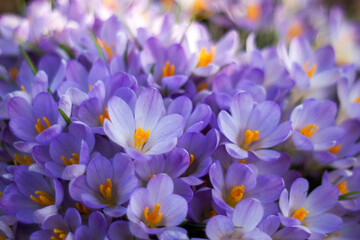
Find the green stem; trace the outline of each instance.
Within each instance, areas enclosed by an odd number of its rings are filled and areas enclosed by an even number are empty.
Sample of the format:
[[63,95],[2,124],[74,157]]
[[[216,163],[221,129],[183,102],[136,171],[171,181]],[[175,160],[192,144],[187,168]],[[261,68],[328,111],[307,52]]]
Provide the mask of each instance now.
[[92,30],[89,27],[89,32],[92,39],[96,47],[100,57],[105,61],[106,61],[106,59],[98,42]]
[[34,64],[27,53],[23,48],[21,44],[20,43],[19,48],[29,66],[33,74],[35,75],[37,74],[37,70]]

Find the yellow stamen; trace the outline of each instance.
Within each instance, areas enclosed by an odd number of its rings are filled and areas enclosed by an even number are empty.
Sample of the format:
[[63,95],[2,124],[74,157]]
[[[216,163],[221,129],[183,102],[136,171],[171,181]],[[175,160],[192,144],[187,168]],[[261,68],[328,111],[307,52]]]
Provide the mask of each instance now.
[[311,137],[312,135],[316,133],[319,127],[314,124],[311,124],[307,125],[299,131],[302,134],[307,137]]
[[175,73],[175,66],[171,64],[170,65],[170,61],[168,61],[165,63],[165,67],[164,65],[162,75],[164,77],[173,76]]
[[[102,41],[101,39],[97,38],[97,39],[99,46],[103,48],[107,54],[108,56],[108,60],[110,61],[114,56],[115,55],[111,48],[111,46],[107,44],[105,40]],[[112,45],[114,45],[113,43]]]
[[308,61],[306,61],[303,66],[304,71],[306,72],[309,78],[311,78],[316,70],[317,66],[318,65],[314,64],[309,68],[309,66],[308,66],[310,62]]
[[302,35],[302,34],[304,30],[302,24],[298,23],[300,22],[296,22],[292,24],[291,25],[288,31],[287,36],[289,40],[290,40],[298,36]]
[[13,80],[16,80],[18,73],[19,72],[17,68],[11,68],[10,71],[10,75]]
[[240,163],[247,164],[246,159],[242,159],[238,161]]
[[149,180],[156,176],[156,174],[153,174],[150,178]]
[[83,213],[89,215],[91,212],[88,208],[81,203],[79,202],[77,202],[76,205],[75,204],[77,210],[81,213]]
[[104,114],[99,116],[99,120],[101,124],[102,126],[103,124],[105,119],[107,119],[111,121],[109,116],[108,109],[109,108],[106,108]]
[[262,10],[261,11],[261,6],[258,4],[249,4],[247,8],[247,17],[249,21],[253,22],[257,21],[260,17]]
[[215,53],[215,48],[213,47],[211,47],[210,51],[208,54],[206,48],[202,48],[199,55],[199,60],[197,66],[198,67],[207,67],[209,63],[211,63],[213,59],[214,51]]
[[207,83],[205,82],[200,84],[197,86],[197,92],[199,92],[203,90],[207,89]]
[[147,141],[150,135],[150,130],[148,129],[146,133],[142,128],[143,127],[139,127],[135,132],[134,137],[135,147],[136,145],[137,150],[141,150],[140,149]]
[[54,227],[53,232],[58,236],[51,236],[51,240],[61,240],[66,238],[67,237],[67,233],[65,231],[55,228]]
[[7,238],[8,237],[0,236],[0,240],[6,240]]
[[337,183],[337,187],[339,191],[341,194],[345,194],[349,192],[349,190],[347,188],[347,181],[344,181],[340,182],[338,185]]
[[228,199],[227,203],[232,207],[234,208],[236,205],[242,198],[245,191],[245,187],[242,185],[240,186],[234,186],[231,190]]
[[37,123],[35,124],[35,128],[38,134],[39,134],[51,126],[51,124],[47,118],[45,117],[43,117],[43,121],[45,122],[46,126],[44,126],[39,118],[37,119]]
[[246,150],[249,150],[249,145],[253,142],[258,140],[259,138],[259,132],[256,130],[251,130],[247,129],[244,134],[244,143],[242,147],[243,148]]
[[292,217],[297,219],[301,221],[303,221],[306,216],[309,212],[310,211],[304,210],[304,207],[302,207],[300,208],[295,211],[294,212],[292,216]]
[[89,91],[94,87],[91,85],[89,85]]
[[355,101],[355,103],[360,103],[360,97],[357,97]]
[[158,223],[160,223],[163,214],[159,212],[161,206],[160,204],[156,204],[155,207],[151,213],[149,213],[149,207],[146,207],[144,210],[144,216],[146,221],[146,225],[151,228],[155,228]]
[[337,144],[339,145],[336,145],[328,150],[328,152],[333,153],[331,154],[335,154],[338,153],[341,148],[341,144]]
[[2,198],[3,194],[3,192],[0,192],[0,200]]
[[194,155],[192,154],[190,154],[189,158],[190,162],[189,163],[189,167],[193,164],[194,160]]
[[109,204],[113,202],[112,195],[112,183],[110,179],[108,177],[106,181],[106,183],[100,185],[100,189],[101,195],[105,198],[106,202],[107,203]]
[[209,213],[209,219],[213,217],[214,216],[219,215],[217,213],[213,208]]
[[79,164],[79,155],[75,153],[72,154],[73,157],[68,160],[67,160],[65,156],[61,156],[61,160],[65,163],[64,164],[68,166],[68,165]]
[[22,91],[27,92],[23,84],[22,86],[21,84],[20,88]]
[[35,194],[40,195],[37,198],[32,195],[30,195],[30,198],[34,201],[42,205],[47,206],[54,205],[55,203],[55,202],[54,198],[47,193],[43,191],[37,190],[39,191],[35,191]]
[[31,165],[33,162],[31,158],[26,155],[25,154],[23,158],[20,154],[17,153],[14,153],[14,163],[17,167],[18,163],[22,165]]

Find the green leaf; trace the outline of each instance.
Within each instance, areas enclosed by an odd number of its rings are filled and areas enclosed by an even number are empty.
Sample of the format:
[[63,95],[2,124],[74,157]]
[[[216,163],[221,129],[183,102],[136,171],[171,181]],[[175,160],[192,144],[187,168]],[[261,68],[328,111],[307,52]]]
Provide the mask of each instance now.
[[155,63],[151,66],[150,73],[153,74],[154,74],[154,71]]
[[92,30],[89,27],[89,32],[94,43],[96,47],[100,57],[104,60],[106,60],[102,50]]
[[58,110],[61,115],[67,124],[68,125],[72,124],[71,123],[71,120],[70,119],[61,108],[58,108]]
[[338,199],[339,200],[349,200],[359,198],[357,197],[350,197],[353,195],[360,194],[360,191],[353,191],[355,192],[351,192],[344,194],[340,195]]
[[24,57],[30,68],[33,74],[35,75],[37,74],[37,70],[34,64],[27,53],[23,48],[22,45],[19,45],[19,48]]

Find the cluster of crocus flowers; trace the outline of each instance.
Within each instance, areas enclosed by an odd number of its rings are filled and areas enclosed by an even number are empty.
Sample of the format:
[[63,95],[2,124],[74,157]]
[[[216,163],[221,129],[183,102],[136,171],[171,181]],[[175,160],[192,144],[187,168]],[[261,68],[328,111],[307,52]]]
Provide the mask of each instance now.
[[318,1],[230,0],[190,0],[135,1],[129,0],[60,1],[34,0],[25,8],[23,16],[4,14],[0,18],[0,239],[73,239],[78,240],[157,239],[161,240],[198,239],[222,240],[229,239],[253,240],[358,239],[360,235],[360,88],[358,56],[360,47],[356,24],[344,18],[340,8],[327,9]]

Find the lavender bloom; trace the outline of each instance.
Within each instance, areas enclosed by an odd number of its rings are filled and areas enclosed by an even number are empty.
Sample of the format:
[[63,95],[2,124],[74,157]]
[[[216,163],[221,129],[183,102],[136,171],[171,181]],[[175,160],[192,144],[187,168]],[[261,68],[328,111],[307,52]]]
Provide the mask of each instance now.
[[290,118],[292,122],[294,131],[292,138],[294,144],[298,149],[306,151],[325,151],[330,149],[336,145],[344,136],[344,131],[342,128],[334,126],[335,118],[337,110],[335,103],[329,100],[324,100],[320,101],[315,99],[308,99],[296,107],[292,112]]
[[91,213],[88,220],[88,226],[83,225],[77,228],[76,232],[75,233],[75,239],[78,240],[92,240],[105,239],[105,238],[107,231],[107,223],[105,218],[102,213],[96,211],[92,213]]
[[209,220],[206,226],[206,233],[210,240],[235,239],[240,239],[249,240],[253,239],[264,240],[269,240],[272,238],[257,228],[256,228],[259,223],[263,217],[264,211],[261,203],[254,199],[247,199],[240,202],[236,205],[232,218],[225,216],[221,215],[215,216]]
[[47,144],[55,137],[60,134],[65,123],[58,111],[58,105],[50,94],[46,93],[40,93],[34,98],[32,106],[28,101],[20,97],[14,97],[9,101],[8,108],[10,119],[10,123],[9,123],[11,131],[19,138],[23,140],[24,142],[19,143],[19,148],[25,152],[30,152],[32,147],[33,146],[39,143],[43,144]]
[[15,216],[20,222],[29,223],[41,223],[46,217],[57,213],[59,207],[63,199],[63,188],[60,182],[56,178],[52,179],[37,173],[29,171],[26,166],[17,166],[14,171],[14,177],[15,183],[11,184],[5,189],[3,197],[0,200],[0,206],[10,215]]
[[70,180],[85,173],[88,162],[90,158],[90,154],[93,148],[95,139],[93,134],[89,127],[79,122],[74,122],[69,127],[69,133],[62,133],[52,140],[49,147],[41,145],[33,147],[33,154],[34,158],[41,166],[45,167],[46,171],[53,176],[67,180]]
[[281,211],[281,215],[279,212],[279,216],[282,224],[287,227],[296,227],[302,225],[302,228],[307,230],[313,236],[321,236],[325,237],[327,233],[333,232],[339,229],[342,223],[341,218],[331,213],[326,213],[326,211],[333,207],[336,203],[339,195],[338,190],[335,186],[329,184],[320,186],[315,189],[307,196],[308,187],[308,180],[300,178],[293,182],[290,191],[290,195],[285,188],[280,197],[279,204]]
[[251,168],[242,163],[232,163],[224,175],[223,170],[218,160],[211,166],[209,174],[211,182],[214,187],[212,191],[213,200],[220,208],[224,209],[228,213],[232,213],[237,203],[242,201],[247,198],[253,198],[257,199],[263,203],[270,203],[278,199],[284,188],[284,184],[282,178],[276,175],[261,175],[257,177]]
[[122,206],[122,205],[129,200],[131,193],[137,188],[137,180],[134,173],[134,168],[132,162],[128,157],[118,154],[110,161],[101,156],[96,157],[92,159],[87,168],[86,176],[84,175],[78,177],[71,181],[69,188],[70,195],[75,200],[83,202],[88,207],[94,209],[103,209],[105,214],[114,217],[122,217],[126,212],[126,208]]
[[132,239],[136,240],[140,238],[138,238],[134,237],[130,230],[128,221],[119,220],[114,222],[109,226],[109,227],[107,235],[110,240],[125,240]]
[[104,130],[107,136],[113,141],[122,146],[129,155],[136,159],[140,159],[149,158],[149,155],[153,155],[162,154],[168,152],[174,148],[177,142],[177,137],[182,133],[184,125],[184,119],[179,115],[173,114],[162,117],[162,113],[164,109],[162,97],[156,89],[147,89],[139,96],[136,102],[134,111],[132,111],[128,104],[120,98],[116,97],[110,98],[108,106],[110,120],[106,119],[104,125]]
[[231,115],[225,111],[221,111],[218,116],[218,124],[222,133],[229,139],[230,143],[224,143],[227,151],[232,157],[242,159],[248,158],[250,153],[263,160],[269,160],[278,158],[280,153],[266,148],[272,147],[286,140],[292,132],[291,123],[288,121],[279,124],[281,112],[279,107],[275,102],[267,101],[257,104],[249,94],[245,92],[240,92],[233,97],[230,109]]
[[165,174],[159,174],[151,178],[146,188],[139,188],[131,196],[129,205],[127,209],[127,215],[129,219],[134,225],[130,227],[132,233],[136,236],[146,238],[147,234],[158,234],[164,231],[166,227],[178,226],[186,217],[188,207],[186,201],[178,195],[172,193],[174,188],[171,178]]
[[212,201],[208,201],[212,199],[211,189],[209,188],[202,188],[200,189],[194,193],[194,196],[192,200],[189,204],[189,215],[192,221],[196,222],[197,223],[205,223],[212,217],[216,215],[217,215],[217,213],[214,209]]
[[42,223],[42,230],[34,232],[30,237],[30,240],[37,240],[58,239],[74,239],[74,234],[76,230],[81,224],[82,221],[79,213],[76,209],[72,208],[68,208],[66,212],[64,217],[58,214],[47,217]]
[[351,71],[353,76],[349,76],[342,78],[338,81],[337,91],[340,102],[340,110],[338,120],[340,122],[349,118],[355,118],[360,120],[360,82],[359,80],[354,83],[355,77],[355,73],[354,69],[348,69],[345,71]]

